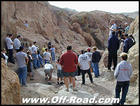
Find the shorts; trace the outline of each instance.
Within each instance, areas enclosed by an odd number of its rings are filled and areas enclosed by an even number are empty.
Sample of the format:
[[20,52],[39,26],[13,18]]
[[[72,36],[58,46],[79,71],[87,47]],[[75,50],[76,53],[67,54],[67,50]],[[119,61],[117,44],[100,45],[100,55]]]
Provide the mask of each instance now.
[[52,70],[49,70],[45,69],[44,71],[46,76],[46,74],[50,76],[51,76],[52,72]]
[[69,76],[74,77],[75,77],[75,72],[63,72],[63,76],[66,77],[71,77]]
[[57,70],[57,77],[62,78],[63,76],[62,70]]

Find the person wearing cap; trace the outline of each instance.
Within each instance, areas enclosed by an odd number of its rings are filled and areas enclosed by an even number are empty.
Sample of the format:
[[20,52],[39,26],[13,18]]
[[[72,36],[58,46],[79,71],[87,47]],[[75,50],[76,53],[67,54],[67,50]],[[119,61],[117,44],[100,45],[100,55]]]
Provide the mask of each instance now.
[[19,50],[20,51],[16,53],[16,61],[18,68],[17,72],[21,86],[25,86],[26,88],[27,84],[26,86],[27,82],[26,84],[27,76],[27,67],[28,59],[27,55],[24,51],[24,47],[21,46]]
[[109,37],[112,33],[112,31],[116,31],[117,30],[117,26],[115,22],[116,21],[112,19],[110,22],[111,25],[109,33]]
[[117,35],[116,37],[115,31],[113,31],[108,40],[108,54],[109,52],[108,57],[108,70],[111,70],[112,61],[113,61],[113,65],[114,65],[113,69],[114,71],[117,64],[117,52],[119,48],[120,44],[120,40],[119,42]]
[[127,22],[126,24],[125,22],[125,34],[129,34],[128,33],[130,27]]
[[115,96],[116,98],[120,98],[120,93],[122,90],[122,96],[119,103],[120,105],[124,105],[126,98],[127,93],[128,91],[130,80],[130,78],[132,74],[132,65],[127,61],[128,55],[127,57],[127,53],[123,53],[125,52],[121,53],[121,55],[120,55],[122,60],[117,66],[114,73],[114,76],[117,80],[115,91]]
[[18,35],[14,40],[14,47],[16,51],[17,52],[18,52],[21,45],[20,37],[22,36]]

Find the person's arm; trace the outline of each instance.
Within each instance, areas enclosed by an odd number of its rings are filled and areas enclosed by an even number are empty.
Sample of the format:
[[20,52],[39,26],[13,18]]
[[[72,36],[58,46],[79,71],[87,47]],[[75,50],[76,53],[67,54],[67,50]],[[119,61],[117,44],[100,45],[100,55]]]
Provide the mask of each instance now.
[[131,77],[133,70],[132,69],[132,65],[130,64],[129,76]]
[[119,65],[117,65],[117,66],[114,73],[114,77],[117,78],[119,73]]
[[60,58],[60,62],[59,62],[63,69],[63,55],[61,55]]

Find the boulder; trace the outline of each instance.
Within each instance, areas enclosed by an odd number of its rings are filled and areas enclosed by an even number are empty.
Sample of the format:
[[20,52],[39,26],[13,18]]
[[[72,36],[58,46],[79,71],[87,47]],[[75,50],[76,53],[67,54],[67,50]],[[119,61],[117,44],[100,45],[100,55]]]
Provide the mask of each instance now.
[[8,68],[4,62],[2,58],[1,66],[2,70],[1,68],[1,82],[2,80],[1,89],[1,103],[4,105],[8,105],[6,104],[13,105],[17,105],[21,104],[20,93],[20,86],[19,79],[16,73]]

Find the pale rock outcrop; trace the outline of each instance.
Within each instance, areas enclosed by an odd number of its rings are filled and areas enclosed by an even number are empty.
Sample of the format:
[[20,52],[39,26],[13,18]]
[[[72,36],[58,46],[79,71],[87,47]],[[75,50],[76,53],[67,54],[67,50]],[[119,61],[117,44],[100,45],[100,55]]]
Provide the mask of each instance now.
[[15,105],[13,104],[17,105],[21,103],[20,92],[20,85],[18,77],[16,73],[8,68],[4,62],[2,58],[1,60],[1,83],[2,81],[1,86],[1,102],[3,105],[7,105],[7,104],[11,105]]

